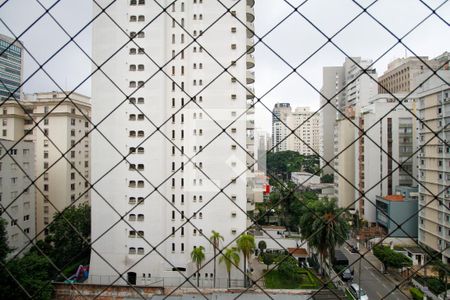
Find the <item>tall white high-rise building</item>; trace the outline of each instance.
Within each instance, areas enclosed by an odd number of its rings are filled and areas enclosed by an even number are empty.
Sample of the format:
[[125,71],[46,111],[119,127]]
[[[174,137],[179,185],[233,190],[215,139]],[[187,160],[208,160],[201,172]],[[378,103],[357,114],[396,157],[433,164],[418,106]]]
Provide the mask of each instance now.
[[[321,166],[324,174],[333,174],[333,169],[329,166],[333,166],[334,148],[334,128],[336,124],[336,117],[338,112],[334,106],[338,106],[344,94],[342,91],[344,83],[344,66],[336,66],[332,67],[323,67],[323,79],[321,91],[320,105],[324,107],[320,110],[320,151],[319,151],[321,159],[320,158]],[[328,161],[329,165],[325,165]]]
[[[108,14],[121,28],[117,27],[104,13],[93,24],[93,57],[97,64],[107,61],[102,67],[104,74],[96,72],[92,80],[93,118],[98,130],[92,137],[93,180],[96,192],[92,194],[92,249],[89,281],[96,283],[112,283],[122,272],[130,283],[142,284],[150,279],[165,277],[165,284],[180,284],[180,280],[195,273],[196,268],[190,257],[191,250],[201,245],[205,248],[206,259],[200,272],[201,280],[211,280],[213,275],[213,248],[208,239],[214,229],[224,237],[220,247],[235,245],[234,241],[246,228],[246,181],[247,165],[246,138],[254,125],[245,110],[252,97],[249,91],[255,75],[249,70],[254,66],[253,51],[253,1],[227,2],[231,7],[229,12],[217,1],[149,1],[141,0],[119,1],[111,5],[109,1],[101,0],[99,5],[109,5]],[[226,272],[222,265],[218,265],[216,278],[226,278]],[[97,6],[93,14],[98,15],[100,10]]]
[[[357,181],[356,177],[358,168],[356,148],[358,145],[358,138],[360,133],[358,129],[362,126],[359,116],[361,107],[366,106],[371,98],[377,93],[377,74],[375,69],[370,69],[371,60],[365,60],[358,57],[346,58],[342,68],[344,77],[336,78],[337,85],[342,87],[342,96],[337,99],[336,107],[340,110],[336,112],[336,121],[334,127],[334,158],[333,163],[335,172],[334,174],[335,196],[338,200],[339,206],[352,209],[359,207],[355,200],[363,201],[363,198],[359,198],[360,194],[356,185]],[[369,68],[366,73],[362,70]],[[321,130],[327,130],[325,127]]]

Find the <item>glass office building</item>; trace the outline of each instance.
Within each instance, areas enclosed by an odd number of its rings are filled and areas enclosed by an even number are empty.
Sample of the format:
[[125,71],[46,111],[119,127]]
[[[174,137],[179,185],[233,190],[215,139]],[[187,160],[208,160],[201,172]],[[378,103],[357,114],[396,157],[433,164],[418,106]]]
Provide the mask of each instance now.
[[22,76],[23,54],[23,49],[22,44],[18,41],[14,42],[14,39],[0,34],[0,101],[17,99],[18,101],[20,98],[21,90],[19,87],[21,83]]

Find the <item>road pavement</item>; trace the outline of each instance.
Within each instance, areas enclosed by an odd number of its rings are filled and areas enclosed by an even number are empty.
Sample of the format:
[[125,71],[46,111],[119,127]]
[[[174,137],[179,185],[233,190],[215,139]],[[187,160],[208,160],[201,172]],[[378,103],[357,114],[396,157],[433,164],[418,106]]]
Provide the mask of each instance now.
[[[353,283],[360,284],[361,288],[367,292],[369,300],[381,299],[392,300],[406,300],[410,298],[396,288],[395,290],[396,283],[386,275],[379,271],[382,266],[378,259],[370,252],[368,252],[361,261],[361,278],[359,278],[359,261],[352,265],[354,269],[354,274]],[[348,258],[350,265],[361,257],[358,253],[351,253],[347,247],[344,247],[343,251]],[[393,293],[390,292],[395,289]],[[365,248],[363,251],[366,252]]]

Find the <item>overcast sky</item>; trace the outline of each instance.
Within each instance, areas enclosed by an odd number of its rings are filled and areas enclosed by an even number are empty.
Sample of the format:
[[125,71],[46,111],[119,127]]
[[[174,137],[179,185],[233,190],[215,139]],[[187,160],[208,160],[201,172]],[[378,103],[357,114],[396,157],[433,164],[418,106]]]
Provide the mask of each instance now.
[[[259,43],[256,47],[256,81],[255,88],[257,96],[265,95],[270,89],[291,71],[288,65],[275,55],[272,50],[293,66],[300,64],[326,41],[325,37],[303,18],[308,19],[328,36],[335,34],[341,27],[362,11],[352,0],[308,0],[299,10],[304,17],[295,12],[271,32],[271,29],[294,10],[287,3],[295,6],[305,1],[289,0],[256,0],[255,11],[256,18],[255,29],[258,36],[265,36],[263,40],[268,46]],[[299,71],[317,90],[322,86],[322,66],[340,65],[344,62],[345,54],[376,60],[390,47],[396,43],[396,39],[367,15],[363,14],[332,40],[346,53],[343,53],[330,43],[300,67]],[[394,33],[399,36],[403,35],[432,12],[419,0],[380,0],[367,10]],[[72,43],[67,46],[46,65],[45,69],[64,90],[72,90],[92,72],[89,59]],[[431,17],[404,39],[404,43],[417,55],[434,57],[450,49],[450,34],[448,25],[435,16]],[[37,62],[43,63],[58,49],[68,41],[68,37],[47,14],[20,37]],[[0,32],[9,36],[22,34],[44,11],[37,0],[0,0],[0,18],[9,28],[0,23]],[[319,106],[319,94],[297,75],[293,74],[265,96],[262,101],[271,109],[276,102],[290,102],[292,106],[309,106],[316,110]],[[89,22],[92,17],[92,0],[61,0],[51,10],[52,15],[66,29],[69,34],[73,35]],[[23,86],[26,93],[59,89],[43,71],[39,71]],[[397,58],[412,54],[401,45],[397,45],[377,62],[375,66],[379,75],[385,71],[387,63]],[[271,124],[271,114],[264,108],[258,105],[256,117],[257,126],[270,132]],[[437,12],[445,20],[450,20],[450,4],[443,0],[424,0],[433,9],[445,3]],[[87,27],[75,40],[90,56],[91,50],[91,27]],[[25,80],[37,70],[38,66],[28,54],[25,58]],[[88,80],[76,90],[83,94],[90,95],[90,83]],[[46,7],[53,5],[56,0],[38,0]],[[372,1],[359,0],[362,6],[368,6]]]

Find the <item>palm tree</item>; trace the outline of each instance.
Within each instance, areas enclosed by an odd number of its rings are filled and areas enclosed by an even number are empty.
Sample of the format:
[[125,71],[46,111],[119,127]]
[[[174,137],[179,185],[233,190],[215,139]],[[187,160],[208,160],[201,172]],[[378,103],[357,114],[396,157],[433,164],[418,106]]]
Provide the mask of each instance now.
[[210,235],[210,240],[213,246],[214,254],[214,270],[213,287],[217,286],[216,285],[216,257],[217,249],[219,248],[220,240],[224,240],[223,236],[220,235],[220,233],[213,230],[211,236]]
[[247,260],[249,260],[252,253],[256,247],[254,238],[252,235],[246,234],[242,234],[237,240],[237,244],[238,250],[242,252],[243,253],[244,261],[244,286],[247,286],[248,279],[247,270],[246,263],[247,265]]
[[335,199],[328,199],[326,198],[318,201],[312,201],[307,204],[309,209],[305,209],[300,219],[300,226],[302,237],[306,240],[308,240],[310,246],[317,249],[320,256],[322,266],[325,259],[327,258],[334,259],[334,250],[336,246],[344,244],[348,237],[350,229],[347,218],[345,216],[343,208],[339,208]]
[[238,249],[235,247],[231,247],[233,248],[229,248],[225,249],[225,251],[219,259],[219,263],[225,263],[226,268],[228,276],[228,288],[232,287],[231,286],[231,269],[233,265],[237,267],[238,267],[240,260],[239,254],[238,253]]
[[197,270],[197,286],[199,286],[199,281],[200,273],[199,271],[201,267],[202,262],[205,260],[205,255],[204,250],[206,249],[202,246],[201,246],[194,248],[191,253],[191,258],[193,263],[194,262],[196,266]]

